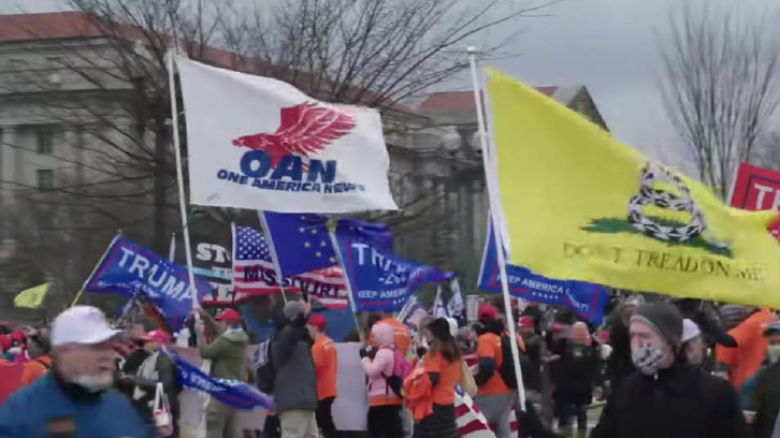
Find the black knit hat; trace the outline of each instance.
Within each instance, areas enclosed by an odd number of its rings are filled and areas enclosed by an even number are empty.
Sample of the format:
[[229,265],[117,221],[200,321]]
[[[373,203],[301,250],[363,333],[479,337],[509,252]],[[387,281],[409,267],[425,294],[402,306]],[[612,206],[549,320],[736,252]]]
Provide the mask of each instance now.
[[641,322],[649,326],[674,347],[680,346],[683,333],[683,317],[678,308],[669,303],[659,302],[660,303],[645,304],[638,307],[630,320],[631,323],[637,322]]

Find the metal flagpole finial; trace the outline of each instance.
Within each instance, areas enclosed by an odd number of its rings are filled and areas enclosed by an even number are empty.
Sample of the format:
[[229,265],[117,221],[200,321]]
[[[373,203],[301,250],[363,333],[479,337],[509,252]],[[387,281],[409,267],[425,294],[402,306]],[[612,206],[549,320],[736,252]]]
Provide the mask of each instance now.
[[469,46],[467,49],[467,54],[470,56],[476,56],[478,53],[478,49],[474,46]]

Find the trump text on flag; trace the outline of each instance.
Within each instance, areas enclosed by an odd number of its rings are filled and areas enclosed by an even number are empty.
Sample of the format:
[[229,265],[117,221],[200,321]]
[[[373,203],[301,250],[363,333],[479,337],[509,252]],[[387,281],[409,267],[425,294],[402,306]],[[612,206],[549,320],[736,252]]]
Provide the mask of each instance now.
[[731,204],[732,206],[748,210],[776,210],[780,209],[780,173],[756,167],[743,163],[739,168],[732,193]]
[[390,258],[386,258],[383,253],[365,243],[358,242],[354,242],[350,245],[354,251],[356,264],[361,267],[368,265],[378,268],[380,275],[377,279],[377,283],[392,289],[382,290],[363,290],[357,292],[360,299],[394,299],[405,296],[407,293],[406,285],[409,281],[412,267],[407,264],[398,262]]

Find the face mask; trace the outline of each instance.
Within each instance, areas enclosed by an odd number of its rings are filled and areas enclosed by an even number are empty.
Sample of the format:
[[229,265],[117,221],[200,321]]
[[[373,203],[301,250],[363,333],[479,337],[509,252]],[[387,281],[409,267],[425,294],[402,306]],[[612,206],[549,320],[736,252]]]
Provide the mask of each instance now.
[[77,377],[70,379],[70,383],[77,385],[91,393],[96,393],[107,390],[112,387],[113,383],[113,377],[103,378],[96,378],[92,376],[77,376]]
[[767,348],[767,356],[770,363],[777,363],[780,358],[780,345],[769,345]]
[[644,343],[646,344],[641,344],[634,348],[632,348],[632,361],[636,368],[644,375],[651,376],[657,373],[664,355],[661,349],[657,346],[650,343]]
[[17,346],[18,347],[13,347],[8,350],[8,352],[14,355],[18,355],[22,354],[22,348]]

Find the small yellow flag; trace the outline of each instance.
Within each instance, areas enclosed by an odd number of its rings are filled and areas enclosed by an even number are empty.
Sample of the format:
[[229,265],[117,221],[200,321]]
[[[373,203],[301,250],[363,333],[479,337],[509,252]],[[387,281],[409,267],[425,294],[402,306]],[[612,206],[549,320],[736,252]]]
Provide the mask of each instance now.
[[49,282],[23,291],[15,297],[14,302],[16,307],[30,308],[33,309],[40,307],[49,289],[50,286]]
[[618,142],[602,129],[575,112],[512,78],[490,71],[488,85],[496,151],[495,157],[500,204],[508,233],[510,262],[551,278],[570,279],[603,284],[618,288],[771,307],[780,310],[780,246],[766,228],[779,217],[776,212],[745,212],[725,206],[702,184],[686,177]]

